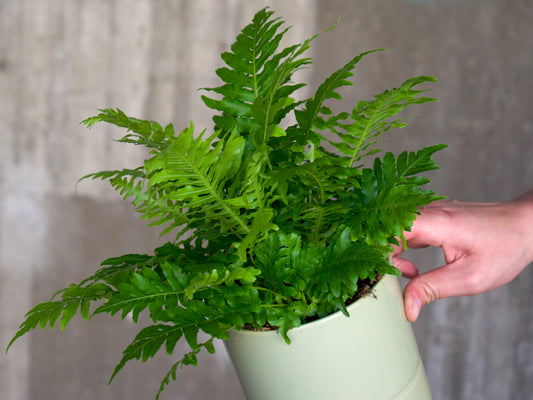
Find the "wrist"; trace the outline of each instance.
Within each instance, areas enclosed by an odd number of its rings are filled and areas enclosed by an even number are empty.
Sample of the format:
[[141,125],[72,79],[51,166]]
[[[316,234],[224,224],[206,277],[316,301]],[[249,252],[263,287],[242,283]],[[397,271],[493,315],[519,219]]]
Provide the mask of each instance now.
[[524,241],[525,247],[525,254],[529,263],[533,263],[533,188],[519,197],[509,202],[510,208],[514,216],[514,222],[517,229]]

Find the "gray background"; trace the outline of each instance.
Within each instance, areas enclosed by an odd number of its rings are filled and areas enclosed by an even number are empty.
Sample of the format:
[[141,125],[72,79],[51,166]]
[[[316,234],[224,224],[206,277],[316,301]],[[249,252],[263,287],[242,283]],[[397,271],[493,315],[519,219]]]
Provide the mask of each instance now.
[[[312,55],[316,60],[315,67],[300,74],[314,86],[356,53],[383,46],[389,49],[362,61],[355,86],[343,92],[347,108],[357,101],[418,74],[435,75],[439,81],[433,94],[441,100],[416,110],[423,116],[412,120],[409,129],[395,133],[386,147],[392,150],[444,143],[451,147],[437,156],[442,171],[431,174],[434,189],[452,198],[473,201],[497,201],[511,199],[533,186],[533,160],[530,155],[533,144],[533,3],[527,0],[275,0],[0,0],[0,305],[0,344],[3,349],[30,306],[47,299],[53,292],[92,273],[104,258],[134,251],[146,252],[161,242],[155,229],[146,228],[123,200],[103,183],[82,182],[75,193],[75,180],[91,171],[139,165],[145,154],[109,140],[121,133],[102,125],[88,132],[78,122],[107,106],[119,107],[129,114],[183,127],[192,119],[200,128],[211,126],[196,89],[217,84],[214,67],[220,65],[219,55],[259,8],[268,4],[294,26],[288,41],[299,41],[330,26],[341,16],[339,27],[315,41]],[[516,280],[503,288],[475,297],[442,300],[426,308],[414,326],[435,400],[527,400],[533,392],[533,275],[530,267]],[[77,319],[64,331],[35,332],[17,342],[7,355],[0,355],[0,399],[18,400],[152,399],[172,359],[164,354],[146,365],[132,361],[109,388],[106,383],[123,350],[139,329],[130,322],[103,316],[90,323]],[[219,342],[217,356],[201,356],[200,367],[184,369],[161,399],[243,399],[235,375]],[[413,254],[423,270],[443,262],[438,251],[427,250]]]

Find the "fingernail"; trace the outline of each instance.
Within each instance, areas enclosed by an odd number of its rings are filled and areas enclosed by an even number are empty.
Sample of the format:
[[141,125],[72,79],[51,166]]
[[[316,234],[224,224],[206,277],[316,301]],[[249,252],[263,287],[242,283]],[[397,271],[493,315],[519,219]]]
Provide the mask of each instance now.
[[408,298],[406,301],[407,317],[409,321],[414,322],[416,321],[418,317],[422,307],[422,302],[417,298]]

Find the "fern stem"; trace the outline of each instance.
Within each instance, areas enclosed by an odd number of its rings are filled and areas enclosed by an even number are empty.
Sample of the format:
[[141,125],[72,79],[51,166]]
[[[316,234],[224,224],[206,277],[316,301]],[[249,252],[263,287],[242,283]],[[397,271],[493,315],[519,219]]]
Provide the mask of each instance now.
[[287,304],[263,304],[259,306],[262,308],[283,308],[287,307]]
[[313,241],[314,243],[318,242],[319,236],[320,227],[321,227],[323,219],[325,212],[323,208],[322,207],[318,209],[319,217],[316,219],[314,236]]
[[258,95],[257,74],[256,58],[257,46],[257,27],[254,33],[253,48],[252,64],[253,62],[253,72],[254,92],[256,99]]

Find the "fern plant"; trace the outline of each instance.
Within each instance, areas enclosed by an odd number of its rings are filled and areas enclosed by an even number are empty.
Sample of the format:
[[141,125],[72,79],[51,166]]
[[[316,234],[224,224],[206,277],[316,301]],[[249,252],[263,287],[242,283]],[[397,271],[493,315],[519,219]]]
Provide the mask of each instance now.
[[[411,227],[419,207],[439,198],[431,191],[420,188],[430,181],[419,174],[437,168],[431,157],[445,145],[430,146],[415,152],[386,153],[366,166],[363,161],[378,152],[376,145],[390,129],[406,126],[403,109],[433,100],[420,85],[436,81],[433,77],[418,76],[355,106],[351,111],[335,114],[328,103],[342,98],[338,90],[348,85],[358,62],[372,51],[354,57],[324,81],[310,98],[296,102],[294,93],[306,85],[290,80],[294,73],[312,62],[304,55],[315,36],[302,43],[280,49],[280,42],[287,30],[269,9],[262,9],[242,31],[229,51],[221,54],[226,66],[215,71],[223,84],[207,90],[202,99],[207,107],[216,111],[213,133],[196,132],[192,124],[177,133],[173,126],[129,117],[119,109],[106,109],[82,122],[88,127],[104,122],[127,129],[121,142],[149,148],[149,157],[138,168],[97,172],[83,178],[107,180],[152,225],[162,225],[163,234],[171,235],[169,241],[151,254],[129,254],[105,260],[99,270],[85,280],[56,292],[52,299],[31,309],[10,344],[37,326],[53,328],[58,319],[62,330],[77,313],[89,320],[102,313],[132,317],[135,323],[142,312],[148,313],[153,324],[141,330],[125,351],[111,378],[131,359],[147,360],[163,349],[172,354],[178,340],[185,340],[190,347],[163,379],[158,396],[181,365],[196,365],[198,351],[214,352],[213,339],[227,339],[230,329],[275,327],[289,344],[291,328],[340,310],[347,315],[346,302],[355,297],[362,281],[375,280],[385,274],[399,275],[399,271],[389,264],[388,257],[403,232]],[[207,341],[199,342],[199,332],[207,334]],[[291,114],[296,123],[286,123]]]

